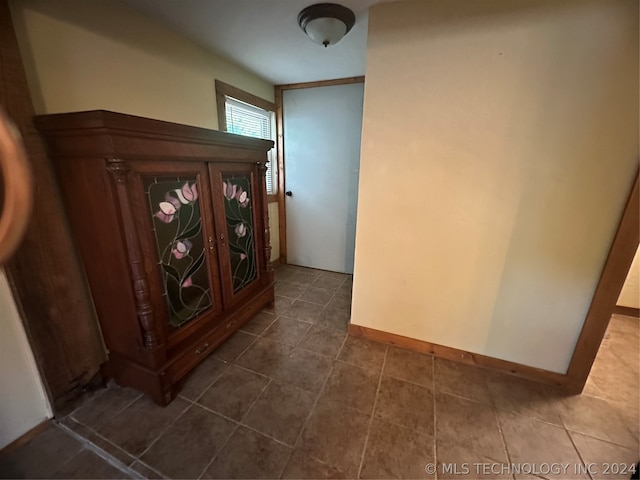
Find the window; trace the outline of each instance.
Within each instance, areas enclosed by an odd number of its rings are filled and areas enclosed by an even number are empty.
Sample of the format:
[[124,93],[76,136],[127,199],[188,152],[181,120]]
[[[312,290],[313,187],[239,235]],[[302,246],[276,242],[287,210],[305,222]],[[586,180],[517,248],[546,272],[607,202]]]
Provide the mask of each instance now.
[[[218,117],[220,129],[231,133],[275,141],[275,105],[263,99],[216,80],[216,94],[218,105]],[[267,194],[274,195],[277,190],[277,159],[275,147],[268,152],[269,162],[267,166],[266,176]]]

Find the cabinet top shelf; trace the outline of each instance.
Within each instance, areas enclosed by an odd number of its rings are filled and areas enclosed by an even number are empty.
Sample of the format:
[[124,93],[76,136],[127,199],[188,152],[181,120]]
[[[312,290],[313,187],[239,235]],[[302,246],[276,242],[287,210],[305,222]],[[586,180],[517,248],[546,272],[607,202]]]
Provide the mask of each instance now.
[[203,128],[103,110],[77,112],[35,116],[35,124],[40,132],[50,140],[55,139],[60,141],[52,143],[53,150],[64,155],[74,156],[88,152],[72,151],[64,147],[69,143],[61,140],[82,137],[93,137],[91,144],[93,152],[108,155],[114,155],[131,153],[127,147],[128,142],[115,141],[116,138],[122,139],[129,138],[163,140],[201,147],[218,147],[266,152],[272,148],[274,143],[270,141]]

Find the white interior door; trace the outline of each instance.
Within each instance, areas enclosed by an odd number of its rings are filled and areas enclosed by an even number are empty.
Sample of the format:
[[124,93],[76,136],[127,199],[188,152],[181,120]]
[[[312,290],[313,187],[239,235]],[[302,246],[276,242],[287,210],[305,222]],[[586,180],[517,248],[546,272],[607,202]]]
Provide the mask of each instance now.
[[287,261],[291,264],[339,272],[353,273],[360,150],[362,122],[364,83],[290,90],[283,91],[284,148],[285,156],[285,192],[291,192],[291,196],[285,195],[286,208]]

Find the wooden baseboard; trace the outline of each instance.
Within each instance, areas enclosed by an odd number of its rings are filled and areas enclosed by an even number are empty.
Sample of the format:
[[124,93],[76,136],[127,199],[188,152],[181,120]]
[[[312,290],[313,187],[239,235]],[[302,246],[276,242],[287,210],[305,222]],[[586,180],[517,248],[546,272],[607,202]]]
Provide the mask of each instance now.
[[615,305],[613,313],[615,314],[640,318],[640,309],[631,307],[621,306]]
[[538,382],[558,386],[564,386],[566,381],[566,375],[478,354],[436,344],[361,326],[349,324],[348,331],[350,335],[367,339],[434,356],[440,358],[498,371]]
[[29,442],[39,434],[48,428],[52,423],[52,419],[47,419],[34,427],[22,435],[18,438],[1,449],[0,450],[0,458],[4,457],[21,446]]

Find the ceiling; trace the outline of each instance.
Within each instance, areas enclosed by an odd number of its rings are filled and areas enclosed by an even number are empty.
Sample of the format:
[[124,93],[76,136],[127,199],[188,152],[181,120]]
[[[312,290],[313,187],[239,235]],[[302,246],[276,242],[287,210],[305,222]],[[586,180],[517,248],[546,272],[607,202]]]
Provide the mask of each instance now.
[[199,44],[231,60],[270,82],[276,84],[296,83],[364,75],[368,16],[368,9],[371,5],[389,0],[338,0],[341,4],[353,10],[356,15],[356,23],[352,30],[336,45],[325,48],[312,42],[297,25],[297,15],[304,7],[317,2],[311,0],[124,0],[128,5],[169,26]]

